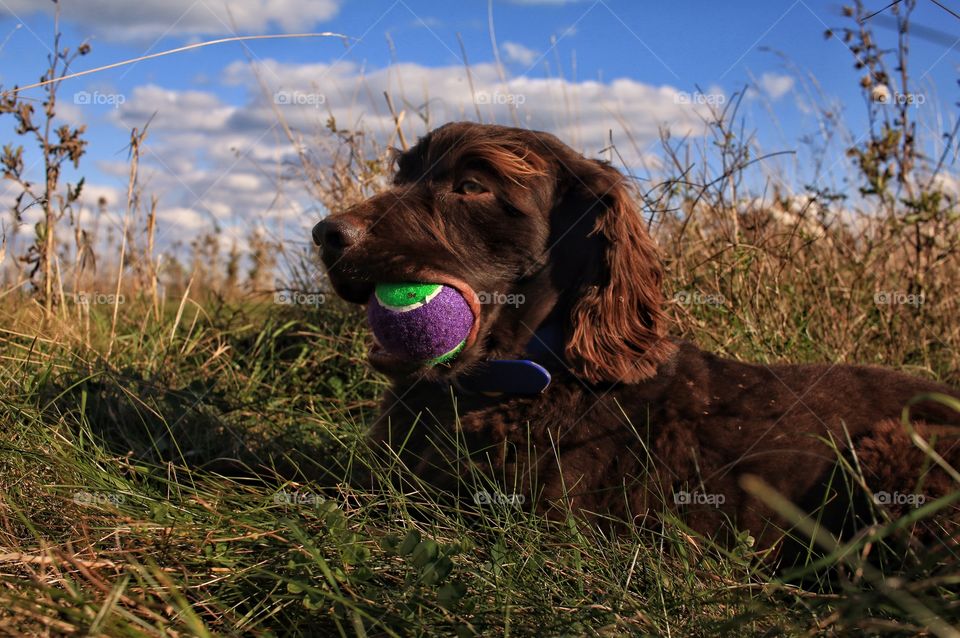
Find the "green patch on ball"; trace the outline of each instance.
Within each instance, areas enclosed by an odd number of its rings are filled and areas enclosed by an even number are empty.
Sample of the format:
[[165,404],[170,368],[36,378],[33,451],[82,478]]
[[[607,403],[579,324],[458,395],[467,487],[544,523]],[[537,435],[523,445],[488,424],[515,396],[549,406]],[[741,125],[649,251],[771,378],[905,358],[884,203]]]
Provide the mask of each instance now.
[[439,284],[419,283],[382,283],[375,286],[375,294],[380,305],[395,312],[405,312],[422,306],[436,297],[441,291],[443,286]]

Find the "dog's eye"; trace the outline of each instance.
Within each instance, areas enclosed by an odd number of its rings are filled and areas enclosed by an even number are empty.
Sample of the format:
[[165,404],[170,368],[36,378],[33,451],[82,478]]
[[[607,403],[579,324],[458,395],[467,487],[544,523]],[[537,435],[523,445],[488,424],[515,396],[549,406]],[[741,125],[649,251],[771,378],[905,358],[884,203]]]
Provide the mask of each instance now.
[[489,192],[483,185],[476,181],[468,178],[460,183],[455,190],[457,193],[469,195],[474,195]]

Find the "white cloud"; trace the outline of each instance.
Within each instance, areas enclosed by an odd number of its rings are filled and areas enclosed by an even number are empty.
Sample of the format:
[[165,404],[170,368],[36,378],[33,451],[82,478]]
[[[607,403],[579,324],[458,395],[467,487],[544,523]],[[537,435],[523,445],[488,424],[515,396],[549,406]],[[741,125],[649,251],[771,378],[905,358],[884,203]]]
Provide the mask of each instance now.
[[136,86],[131,96],[125,96],[125,102],[110,114],[122,127],[128,129],[134,126],[142,128],[152,118],[150,130],[176,129],[180,131],[209,132],[222,130],[230,117],[236,109],[221,102],[217,96],[210,92],[196,91],[176,91],[168,90],[152,84]]
[[[273,92],[282,91],[303,96],[299,102],[292,98],[277,107],[293,128],[303,132],[315,131],[328,115],[333,115],[342,127],[362,124],[385,140],[395,128],[382,96],[389,91],[397,108],[407,108],[403,129],[409,140],[427,131],[415,110],[429,111],[431,128],[452,120],[475,119],[478,108],[484,121],[512,124],[514,107],[522,126],[554,132],[569,143],[590,154],[608,146],[608,134],[611,129],[621,152],[630,155],[630,144],[623,125],[628,126],[633,138],[645,144],[658,139],[660,125],[670,126],[675,134],[699,134],[703,127],[697,113],[703,110],[698,104],[684,104],[673,87],[658,87],[624,78],[605,83],[594,81],[571,82],[558,78],[533,78],[521,76],[501,82],[494,64],[478,64],[471,67],[475,91],[472,95],[465,71],[461,66],[427,67],[406,62],[366,73],[352,63],[291,65],[268,60],[256,67]],[[258,129],[276,122],[271,95],[265,97],[255,92],[250,103],[230,119]],[[239,62],[230,65],[223,75],[227,82],[255,87],[250,66]]]
[[792,76],[773,73],[769,72],[765,72],[761,76],[759,83],[764,92],[773,100],[777,100],[788,92],[794,88],[795,81]]
[[190,233],[210,228],[209,220],[201,213],[196,210],[191,208],[175,206],[168,208],[159,208],[157,212],[158,226],[162,228],[169,224],[175,226],[183,232]]
[[[391,140],[395,125],[382,97],[387,90],[397,108],[407,110],[402,129],[411,144],[428,129],[416,109],[429,113],[429,129],[453,120],[475,120],[478,107],[484,121],[513,124],[513,104],[522,127],[550,131],[589,156],[598,156],[613,141],[621,157],[633,168],[656,167],[654,151],[661,127],[669,128],[675,136],[703,134],[702,107],[679,99],[680,93],[670,86],[654,86],[630,79],[572,82],[556,78],[514,77],[502,83],[494,64],[472,65],[475,94],[471,92],[462,66],[428,67],[406,62],[370,72],[348,61],[334,64],[283,64],[270,59],[254,67],[268,86],[263,94],[248,63],[229,64],[218,77],[223,83],[248,90],[247,98],[228,104],[214,90],[173,90],[153,84],[137,86],[106,117],[124,132],[153,118],[140,166],[140,181],[144,196],[159,196],[157,236],[158,251],[178,240],[185,244],[216,227],[224,238],[244,237],[254,228],[266,228],[272,237],[306,247],[310,229],[322,213],[298,169],[298,157],[278,121],[279,112],[297,141],[325,167],[328,147],[335,146],[323,124],[332,115],[340,128],[363,127],[382,144]],[[84,205],[92,211],[100,194],[106,195],[113,216],[125,208],[125,184],[129,168],[122,157],[97,163],[100,173],[114,180],[114,187],[88,186]],[[290,98],[284,103],[274,102],[281,90]]]
[[[89,29],[100,36],[114,40],[128,40],[151,39],[166,35],[230,35],[236,29],[237,33],[263,33],[274,27],[289,32],[307,31],[316,24],[330,19],[337,13],[341,0],[249,0],[226,2],[219,0],[164,0],[160,2],[137,2],[130,0],[64,0],[60,3],[62,18]],[[0,16],[10,14],[22,18],[39,11],[48,14],[53,14],[53,2],[33,0],[6,0],[0,4]]]
[[540,55],[539,52],[529,48],[519,43],[507,41],[501,47],[508,62],[514,62],[525,66],[529,66],[535,63]]

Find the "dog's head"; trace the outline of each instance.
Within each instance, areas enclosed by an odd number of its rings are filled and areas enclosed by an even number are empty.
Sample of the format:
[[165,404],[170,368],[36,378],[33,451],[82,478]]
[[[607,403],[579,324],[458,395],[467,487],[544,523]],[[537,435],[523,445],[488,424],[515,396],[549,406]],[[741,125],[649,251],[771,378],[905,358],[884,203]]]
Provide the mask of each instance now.
[[[544,321],[558,321],[564,329],[564,364],[587,382],[635,382],[650,377],[673,349],[666,337],[662,308],[660,260],[623,175],[605,163],[585,158],[548,133],[491,125],[452,123],[436,129],[399,157],[392,188],[350,209],[330,215],[312,230],[335,291],[350,303],[366,304],[376,282],[429,281],[451,285],[477,304],[479,323],[476,341],[449,366],[428,372],[435,375],[455,375],[480,359],[518,357]],[[373,366],[396,377],[412,374],[405,364],[376,349],[369,356]]]

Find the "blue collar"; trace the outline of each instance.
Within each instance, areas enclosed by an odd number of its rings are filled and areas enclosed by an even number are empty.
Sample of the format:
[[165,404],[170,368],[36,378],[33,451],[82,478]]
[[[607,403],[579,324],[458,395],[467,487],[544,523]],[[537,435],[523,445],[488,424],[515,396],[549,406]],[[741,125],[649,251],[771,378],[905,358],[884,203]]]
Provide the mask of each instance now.
[[479,394],[493,398],[505,395],[538,395],[546,390],[552,379],[550,372],[534,359],[549,363],[564,362],[562,327],[556,322],[547,322],[537,330],[525,349],[526,359],[513,359],[489,360],[481,363],[467,374],[459,376],[449,384],[459,391],[468,394]]

